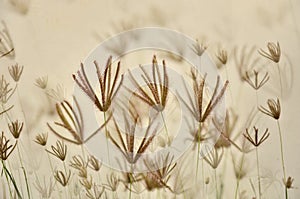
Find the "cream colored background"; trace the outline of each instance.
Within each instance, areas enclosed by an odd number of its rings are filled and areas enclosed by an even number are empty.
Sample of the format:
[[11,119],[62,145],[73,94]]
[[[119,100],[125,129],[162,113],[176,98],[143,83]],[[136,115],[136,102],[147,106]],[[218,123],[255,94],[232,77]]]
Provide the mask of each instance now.
[[[282,103],[283,111],[281,124],[283,129],[285,150],[288,174],[295,178],[294,186],[300,188],[300,160],[299,156],[300,136],[300,105],[300,77],[300,35],[299,31],[300,25],[300,0],[251,1],[231,0],[225,1],[218,0],[204,1],[197,0],[185,1],[161,1],[157,0],[141,1],[119,1],[115,0],[109,1],[83,0],[30,0],[27,14],[20,13],[18,9],[10,4],[10,0],[0,0],[0,18],[6,22],[15,45],[16,53],[15,61],[3,57],[0,61],[0,74],[8,74],[7,67],[16,62],[25,66],[20,90],[21,96],[24,101],[24,109],[28,111],[28,117],[33,117],[35,112],[44,102],[40,100],[41,91],[33,85],[37,77],[48,75],[49,83],[52,87],[61,82],[67,89],[67,95],[71,95],[73,86],[71,75],[78,69],[79,64],[103,39],[118,32],[131,27],[157,26],[166,27],[180,31],[194,38],[205,39],[210,51],[214,53],[213,48],[221,44],[224,48],[231,50],[235,45],[241,46],[245,44],[265,48],[267,41],[279,41],[283,52],[289,56],[293,67],[294,82],[292,90]],[[280,174],[280,161],[276,126],[269,122],[273,141],[262,149],[262,167],[275,171]],[[292,198],[296,199],[300,197],[299,189],[290,190]],[[246,97],[244,102],[240,102],[240,110],[247,109],[247,98],[249,103],[251,100]],[[34,134],[45,128],[45,124],[32,130]],[[230,74],[234,74],[234,65],[229,70]],[[232,90],[238,89],[233,80]],[[265,100],[261,100],[261,104],[265,104]],[[22,3],[27,0],[17,0]],[[250,88],[244,95],[249,94]]]

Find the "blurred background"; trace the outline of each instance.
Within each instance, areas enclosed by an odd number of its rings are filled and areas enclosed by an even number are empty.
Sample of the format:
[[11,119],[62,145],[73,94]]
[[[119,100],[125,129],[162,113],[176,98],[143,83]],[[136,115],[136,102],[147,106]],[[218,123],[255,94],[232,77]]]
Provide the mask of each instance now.
[[[6,26],[9,32],[14,48],[15,55],[0,58],[0,74],[9,78],[8,67],[17,63],[25,67],[19,85],[19,94],[22,101],[22,109],[31,127],[29,133],[32,139],[38,132],[45,131],[49,118],[36,119],[47,102],[39,88],[34,84],[37,78],[47,76],[49,87],[55,91],[59,90],[64,96],[71,97],[74,85],[72,74],[79,69],[79,65],[99,43],[120,32],[131,29],[151,26],[168,28],[179,31],[208,46],[207,51],[217,63],[215,55],[218,49],[222,48],[228,51],[228,71],[231,91],[235,102],[229,102],[230,105],[234,105],[243,118],[247,118],[250,108],[250,102],[254,105],[255,93],[248,85],[244,85],[244,91],[239,90],[241,85],[234,58],[236,52],[246,46],[249,49],[255,47],[254,55],[258,56],[257,50],[261,48],[265,50],[268,42],[279,42],[282,53],[281,71],[285,74],[282,104],[282,116],[280,121],[283,130],[285,157],[288,176],[295,178],[293,185],[296,188],[289,190],[291,198],[300,198],[300,160],[298,152],[300,144],[300,104],[300,65],[300,0],[259,0],[249,1],[233,0],[221,1],[217,0],[205,1],[200,0],[180,1],[169,1],[148,0],[140,1],[129,0],[123,1],[70,0],[0,0],[0,10],[1,30]],[[262,115],[264,123],[269,128],[272,140],[262,146],[260,153],[262,172],[267,176],[272,175],[279,180],[281,173],[277,128],[274,121]],[[266,106],[266,99],[278,96],[276,89],[279,80],[275,78],[259,94],[260,104]],[[269,67],[271,75],[278,69],[266,66],[265,63],[258,66],[246,66],[256,68],[262,68]],[[230,179],[226,191],[233,192],[234,182]],[[226,80],[225,70],[221,68],[220,73]],[[139,59],[135,62],[142,62],[145,60]],[[18,114],[18,110],[14,110],[14,114]],[[228,194],[226,198],[232,196]]]

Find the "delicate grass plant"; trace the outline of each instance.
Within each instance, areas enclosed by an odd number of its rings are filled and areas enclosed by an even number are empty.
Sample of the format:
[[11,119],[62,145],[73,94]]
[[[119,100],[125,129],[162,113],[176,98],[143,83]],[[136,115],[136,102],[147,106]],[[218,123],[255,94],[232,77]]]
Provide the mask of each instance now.
[[[44,106],[49,108],[48,117],[55,117],[44,122],[49,132],[42,129],[28,128],[28,116],[24,109],[21,96],[22,88],[21,78],[25,67],[19,64],[11,64],[7,72],[10,78],[0,74],[0,123],[1,131],[0,138],[1,182],[5,181],[3,197],[8,189],[10,198],[72,198],[86,198],[90,199],[136,197],[165,198],[169,197],[188,198],[195,198],[199,197],[220,199],[232,197],[240,199],[254,197],[260,199],[269,197],[267,187],[263,184],[265,163],[259,161],[263,158],[262,142],[267,148],[272,141],[269,131],[269,124],[257,112],[275,119],[279,134],[281,161],[285,199],[289,199],[288,190],[294,188],[294,178],[287,176],[284,152],[284,139],[280,122],[282,115],[282,101],[283,86],[280,78],[280,87],[281,98],[267,99],[267,106],[260,106],[257,91],[259,90],[262,98],[266,89],[260,89],[267,84],[271,84],[272,74],[264,68],[265,64],[260,63],[262,57],[276,64],[281,78],[280,64],[282,57],[281,47],[278,43],[267,43],[267,50],[258,49],[258,57],[254,53],[257,47],[234,48],[232,64],[229,60],[229,51],[220,48],[215,55],[217,59],[226,69],[226,81],[222,85],[219,75],[212,90],[208,90],[207,77],[211,74],[202,74],[192,69],[190,73],[192,89],[191,94],[185,82],[186,93],[176,93],[189,112],[184,115],[189,127],[186,133],[190,133],[191,147],[177,159],[170,153],[166,153],[153,159],[148,157],[158,138],[159,130],[154,121],[159,113],[161,114],[168,145],[158,145],[163,149],[170,146],[174,140],[170,139],[171,127],[176,121],[166,117],[162,114],[171,103],[170,96],[170,87],[172,86],[165,59],[160,66],[155,55],[152,59],[152,64],[149,68],[140,65],[141,78],[145,85],[140,85],[137,76],[129,70],[128,74],[131,82],[138,90],[127,89],[134,98],[146,106],[139,107],[132,99],[115,98],[124,82],[119,62],[113,68],[113,58],[109,57],[103,69],[95,60],[96,86],[91,84],[91,79],[86,72],[86,67],[82,63],[79,71],[73,75],[74,82],[93,104],[95,112],[103,114],[104,120],[93,133],[86,132],[82,109],[83,105],[74,96],[72,100],[67,100],[62,86],[51,90],[48,84],[48,75],[32,81],[45,93],[49,104]],[[218,105],[222,102],[229,84],[227,67],[234,63],[239,79],[249,85],[240,84],[242,89],[254,88],[256,95],[256,103],[248,105],[254,108],[255,116],[240,111],[238,98],[227,108],[224,122],[218,116]],[[113,146],[122,158],[116,160],[119,164],[121,172],[110,169],[101,161],[84,149],[84,145],[103,129],[105,130],[108,158],[113,157],[109,152],[109,143]],[[37,159],[36,152],[29,154],[27,148],[30,144],[26,142],[27,137],[37,147],[47,154],[48,162],[40,165],[48,165],[52,170],[33,170],[27,162],[26,157]],[[14,58],[15,51],[5,24],[0,34],[0,57]],[[200,146],[205,148],[205,143],[213,136],[210,128],[211,124],[220,135],[215,144],[208,149],[200,151]],[[253,157],[250,153],[254,147],[256,154],[257,183],[251,179],[250,167]],[[151,113],[142,132],[140,127],[145,123],[145,117],[137,110],[150,108],[156,110],[155,119]],[[198,44],[190,46],[199,59],[207,49],[206,44]],[[202,155],[202,181],[198,180],[199,155]],[[16,179],[17,165],[23,169],[24,179],[19,175]],[[265,125],[265,130],[261,131],[257,127],[262,121]],[[20,107],[23,118],[16,117],[16,113]],[[123,106],[112,107],[114,99]],[[231,93],[231,100],[242,93]],[[227,184],[232,180],[236,181],[236,187]],[[27,193],[21,189],[26,183]],[[121,109],[121,115],[112,110]],[[139,173],[139,168],[145,168],[145,172]],[[123,123],[117,119],[119,115],[123,119]],[[82,152],[75,150],[80,145]],[[175,63],[183,65],[183,60]],[[181,96],[187,93],[187,99]],[[254,126],[252,131],[247,127]],[[196,155],[196,161],[194,161],[194,151]],[[16,99],[14,93],[19,94]],[[245,119],[247,124],[241,123]],[[43,121],[37,119],[36,123]],[[19,159],[14,159],[15,154]],[[195,177],[196,183],[192,182]]]

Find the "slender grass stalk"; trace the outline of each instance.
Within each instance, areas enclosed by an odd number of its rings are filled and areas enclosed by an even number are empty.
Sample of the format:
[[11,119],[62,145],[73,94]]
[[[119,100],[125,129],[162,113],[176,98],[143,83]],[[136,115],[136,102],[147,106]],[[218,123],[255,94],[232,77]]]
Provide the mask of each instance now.
[[171,144],[170,141],[167,127],[165,118],[164,117],[162,111],[160,111],[161,116],[163,121],[165,131],[167,138],[167,142],[169,146]]
[[224,184],[225,177],[224,177],[226,173],[227,165],[227,158],[228,154],[226,149],[224,152],[224,161],[226,161],[222,164],[224,165],[222,169],[222,171],[220,175],[221,183],[221,187],[223,187],[220,191],[220,194],[219,196],[221,199],[224,192]]
[[18,155],[22,170],[23,170],[23,174],[25,179],[26,186],[28,198],[30,199],[30,191],[27,177],[27,173],[25,168],[23,164],[23,162],[21,158],[21,154],[20,152],[19,145],[17,145],[17,147]]
[[[186,196],[186,192],[184,188],[184,185],[181,179],[180,178],[180,182],[183,192],[182,190],[183,196],[183,198],[186,199],[187,197]],[[175,197],[176,197],[176,196],[175,195]]]
[[[280,124],[278,119],[277,121],[277,125],[279,134],[280,142],[281,159],[282,164],[283,178],[285,184],[286,181],[286,174],[285,165],[284,158],[283,145],[283,141],[281,129]],[[285,198],[288,199],[288,195],[287,186],[285,186]]]
[[260,177],[259,162],[258,147],[256,147],[256,158],[257,162],[256,160],[257,168],[258,181],[259,195],[259,199],[261,199],[262,192],[261,191],[261,181]]
[[[30,195],[30,188],[28,182],[27,173],[22,161],[19,148],[19,145],[17,145],[18,156],[19,156],[21,167],[23,171],[23,173],[25,180],[26,185],[27,193],[29,199],[31,198]],[[21,111],[23,115],[25,124],[26,124],[28,124],[25,113],[23,108],[23,104],[22,104],[20,95],[18,83],[16,85],[16,89],[18,97],[19,102],[21,109]],[[25,125],[27,130],[28,132],[28,127]]]
[[[4,171],[6,179],[10,194],[11,198],[14,197],[12,195],[12,191],[10,185],[9,178],[8,180],[8,175],[5,170],[4,167],[6,165],[3,165],[4,163],[2,159],[1,161],[3,166],[3,168],[5,172]],[[2,170],[2,172],[3,172],[3,171]]]
[[83,158],[83,161],[86,162],[85,154],[84,145],[82,143],[80,146]]
[[255,90],[256,94],[256,102],[257,108],[259,108],[259,104],[258,95],[258,90]]
[[238,197],[238,192],[240,183],[241,173],[243,167],[245,155],[245,153],[242,154],[242,159],[240,165],[239,172],[236,185],[235,194],[235,199],[239,198]]
[[[232,104],[234,104],[233,100],[233,96],[231,88],[231,84],[229,84],[228,88],[229,86],[229,91],[231,99]],[[229,81],[228,69],[227,64],[224,64],[226,75],[226,79]]]
[[108,137],[109,139],[109,134],[107,128],[107,122],[106,113],[104,110],[103,114],[105,127],[106,142],[107,149],[108,161],[109,165],[110,163],[110,158],[109,145],[108,140],[109,142]]
[[130,170],[131,174],[130,172],[129,183],[130,183],[129,187],[130,185],[129,190],[130,188],[129,193],[129,199],[131,199],[132,191],[131,192],[132,184],[132,164],[130,164]]
[[200,149],[200,145],[201,139],[200,141],[201,129],[201,122],[199,122],[199,124],[197,134],[197,150],[196,159],[197,157],[196,162],[196,182],[197,180],[198,173],[199,159]]
[[12,192],[9,185],[10,184],[8,180],[8,176],[9,178],[12,183],[14,187],[16,192],[19,199],[23,199],[22,198],[21,194],[17,186],[17,184],[13,176],[9,171],[6,166],[4,161],[2,160],[1,159],[2,164],[6,177],[10,192],[11,197],[13,198],[12,196]]
[[277,67],[279,76],[280,84],[280,91],[281,101],[283,97],[283,89],[282,82],[281,71],[280,70],[279,63],[277,63]]
[[217,176],[217,169],[214,169],[214,173],[215,183],[216,195],[216,199],[219,199],[218,189]]

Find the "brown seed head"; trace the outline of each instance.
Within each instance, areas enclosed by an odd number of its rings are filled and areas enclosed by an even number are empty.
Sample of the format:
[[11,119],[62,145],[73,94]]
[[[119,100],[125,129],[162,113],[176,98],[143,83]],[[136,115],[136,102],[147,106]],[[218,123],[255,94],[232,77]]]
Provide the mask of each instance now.
[[280,61],[281,51],[280,46],[278,41],[276,46],[276,44],[272,42],[268,42],[267,47],[269,52],[267,52],[261,49],[258,51],[260,55],[261,55],[266,58],[276,63],[278,63]]
[[260,81],[258,80],[259,72],[258,72],[255,70],[253,70],[254,78],[254,80],[251,79],[251,77],[248,72],[246,72],[245,79],[245,80],[250,86],[256,90],[260,89],[262,86],[266,84],[269,79],[269,76],[267,71],[264,76]]
[[248,130],[249,129],[246,129],[246,133],[243,134],[243,135],[253,146],[257,147],[261,144],[269,137],[270,133],[268,131],[268,127],[265,131],[261,137],[259,139],[258,133],[259,135],[259,131],[255,126],[253,127],[254,131],[254,138],[252,138]]
[[277,102],[273,99],[269,99],[267,100],[268,108],[266,108],[262,106],[259,107],[259,110],[263,113],[271,117],[272,117],[277,120],[280,118],[281,110],[280,102],[278,98],[277,97]]
[[102,165],[101,164],[98,159],[97,160],[94,156],[90,156],[88,162],[88,166],[95,171],[99,171]]
[[227,51],[223,49],[219,49],[219,50],[216,55],[216,56],[220,62],[224,65],[226,65],[228,57]]
[[56,143],[56,147],[52,145],[51,147],[52,151],[47,150],[45,150],[49,153],[60,159],[62,161],[64,161],[66,157],[67,151],[67,145],[64,144],[63,141],[59,141],[59,139]]
[[8,124],[9,129],[11,133],[14,137],[16,139],[18,139],[22,131],[23,127],[23,122],[19,122],[17,119],[15,122],[10,122],[12,123]]
[[90,99],[101,112],[106,112],[109,108],[113,99],[114,98],[122,83],[123,79],[123,75],[121,75],[120,83],[116,84],[119,78],[120,70],[120,62],[118,62],[114,77],[112,74],[112,58],[111,55],[108,59],[104,72],[102,75],[98,64],[95,60],[94,63],[97,73],[98,81],[100,89],[100,94],[101,96],[96,95],[95,89],[91,85],[87,76],[84,69],[84,66],[81,62],[81,71],[77,71],[77,75],[73,74],[73,78],[76,83],[80,88]]
[[143,72],[142,77],[147,86],[150,91],[151,94],[148,94],[145,89],[142,88],[138,83],[135,78],[130,71],[128,71],[132,82],[138,89],[139,90],[135,91],[128,89],[135,96],[159,112],[164,110],[165,107],[167,103],[167,100],[169,89],[168,90],[169,84],[169,78],[166,69],[166,64],[164,60],[162,61],[163,67],[163,72],[162,76],[161,74],[158,63],[157,62],[156,56],[154,54],[152,61],[152,74],[148,74],[146,71],[145,67],[140,66],[140,68]]
[[34,141],[38,144],[42,146],[45,146],[47,144],[48,134],[49,133],[41,133],[37,135],[36,136]]
[[202,43],[200,43],[200,45],[198,40],[196,40],[197,44],[193,45],[193,48],[192,49],[196,55],[201,56],[202,56],[202,55],[205,51],[207,49],[207,45],[206,45]]
[[70,169],[67,173],[63,173],[63,171],[60,171],[56,170],[54,174],[54,176],[55,180],[59,182],[63,187],[67,186],[70,179],[71,173]]
[[24,66],[20,66],[17,64],[15,65],[14,65],[8,68],[9,70],[10,75],[16,83],[17,82],[18,82],[22,74]]
[[14,145],[10,145],[9,142],[10,140],[6,138],[6,135],[5,137],[4,133],[3,131],[0,137],[0,159],[5,161],[8,158],[15,148],[17,144],[17,140]]

